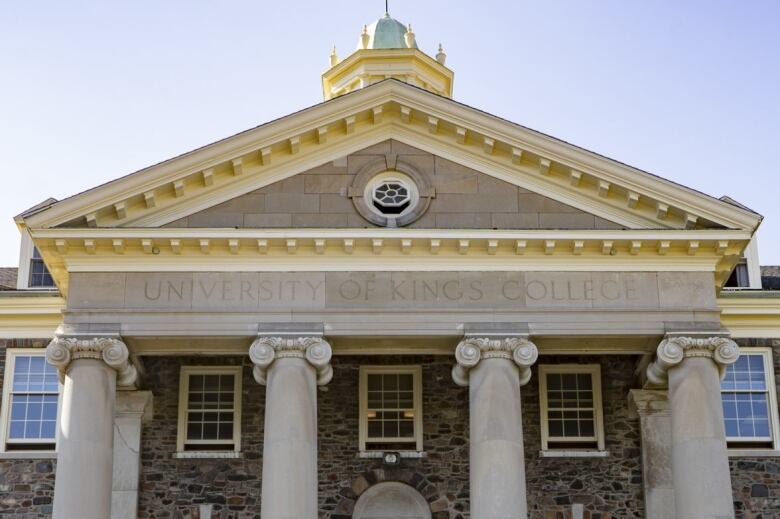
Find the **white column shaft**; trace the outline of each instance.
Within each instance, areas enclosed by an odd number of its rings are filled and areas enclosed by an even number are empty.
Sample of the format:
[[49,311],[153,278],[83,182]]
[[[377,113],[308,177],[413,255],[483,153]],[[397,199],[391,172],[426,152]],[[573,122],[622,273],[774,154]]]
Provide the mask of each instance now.
[[53,519],[108,519],[111,513],[113,450],[113,422],[115,409],[116,371],[98,359],[78,359],[71,362],[65,377],[58,434],[58,450],[53,511]]
[[669,395],[672,429],[672,467],[677,519],[725,519],[734,517],[733,503],[722,407],[718,366],[711,358],[690,357],[668,370]]
[[314,519],[318,518],[317,427],[317,411],[316,402],[317,372],[305,358],[279,358],[274,361],[267,372],[267,380],[263,461],[262,496],[261,516],[265,519]]
[[470,403],[470,473],[471,517],[475,519],[527,519],[527,505],[522,424],[520,380],[518,367],[510,360],[499,358],[490,358],[482,360],[469,371]]

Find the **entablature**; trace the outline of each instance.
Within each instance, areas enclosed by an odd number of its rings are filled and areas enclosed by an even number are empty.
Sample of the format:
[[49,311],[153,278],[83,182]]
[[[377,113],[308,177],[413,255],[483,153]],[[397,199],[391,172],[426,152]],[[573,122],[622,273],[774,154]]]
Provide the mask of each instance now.
[[717,288],[726,279],[750,237],[747,231],[715,230],[686,231],[664,230],[553,230],[519,231],[378,229],[280,229],[276,230],[151,228],[137,229],[58,229],[32,230],[32,235],[61,291],[66,294],[69,272],[172,271],[365,271],[406,270],[439,271],[518,271],[529,270],[552,271],[703,271],[715,273]]

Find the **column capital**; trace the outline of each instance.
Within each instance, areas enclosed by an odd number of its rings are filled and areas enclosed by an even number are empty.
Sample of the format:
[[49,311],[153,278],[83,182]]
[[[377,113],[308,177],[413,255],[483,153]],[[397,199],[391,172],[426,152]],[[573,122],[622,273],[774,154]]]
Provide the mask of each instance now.
[[530,368],[536,361],[538,357],[538,350],[535,344],[525,337],[467,337],[458,344],[455,351],[455,357],[457,362],[452,371],[453,380],[460,386],[469,386],[469,380],[468,371],[473,368],[483,359],[499,358],[513,361],[520,370],[520,386],[524,385],[530,380],[531,374]]
[[669,369],[679,364],[686,358],[705,358],[712,359],[717,365],[722,376],[725,372],[726,368],[737,361],[739,354],[739,347],[731,338],[720,336],[696,337],[680,335],[666,337],[657,348],[655,361],[647,367],[646,375],[649,382],[658,386],[666,386]]
[[137,370],[129,360],[129,350],[123,341],[117,337],[83,337],[55,336],[46,349],[46,360],[59,370],[60,378],[63,379],[72,361],[83,359],[89,359],[100,360],[117,372],[117,385],[125,387],[131,386],[137,381]]
[[249,356],[254,365],[253,374],[256,381],[262,385],[266,384],[267,371],[276,359],[287,358],[297,358],[304,359],[317,370],[317,385],[326,385],[332,379],[333,371],[330,362],[332,355],[331,345],[321,337],[315,336],[259,336],[250,347]]

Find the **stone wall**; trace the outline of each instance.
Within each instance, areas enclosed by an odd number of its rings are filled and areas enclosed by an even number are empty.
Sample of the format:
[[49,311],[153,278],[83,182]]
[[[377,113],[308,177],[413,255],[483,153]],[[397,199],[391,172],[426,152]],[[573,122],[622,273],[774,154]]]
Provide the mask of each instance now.
[[[52,512],[53,493],[56,459],[0,459],[0,517],[12,519],[19,518],[29,519],[50,517]],[[0,339],[0,388],[4,382],[5,365],[7,348],[20,347],[44,347],[48,341],[40,340],[8,340]]]
[[[334,380],[318,391],[320,516],[329,519],[349,519],[358,496],[370,486],[382,481],[403,481],[418,489],[430,504],[434,519],[468,518],[468,389],[456,387],[451,378],[452,358],[436,356],[333,357]],[[240,359],[169,358],[147,358],[147,387],[155,393],[154,420],[144,425],[142,464],[142,486],[139,508],[139,518],[196,517],[197,504],[210,503],[220,519],[257,517],[260,501],[264,388],[254,383],[249,365],[244,361],[242,420],[242,460],[172,460],[175,449],[179,367],[186,364],[233,364]],[[637,421],[629,418],[626,395],[631,383],[634,363],[630,357],[608,357],[603,367],[603,390],[609,459],[540,459],[537,376],[523,390],[523,400],[530,517],[544,519],[570,510],[572,503],[584,503],[586,510],[605,517],[637,517],[642,515],[641,474]],[[382,466],[382,461],[358,458],[358,374],[360,365],[423,364],[424,445],[427,457],[420,459],[406,459],[397,467]],[[599,362],[597,358],[552,358],[548,361]]]
[[[731,458],[730,462],[736,519],[766,519],[780,517],[780,457],[775,457],[755,458]],[[777,386],[776,390],[780,393],[780,338],[770,340],[738,340],[740,346],[772,347],[773,352],[775,382]]]
[[346,193],[362,166],[392,152],[425,175],[436,192],[425,215],[408,227],[417,228],[546,229],[621,229],[618,225],[580,210],[396,141],[387,141],[350,155],[345,160],[331,162],[173,222],[167,227],[220,228],[287,228],[291,227],[340,228],[369,227],[375,226],[360,216]]
[[[324,519],[348,519],[358,496],[370,486],[382,481],[403,481],[417,488],[429,502],[435,518],[468,518],[468,390],[453,385],[450,374],[452,358],[435,356],[349,356],[333,358],[334,380],[319,391],[319,444],[320,517]],[[213,504],[214,517],[222,519],[259,518],[260,503],[263,421],[265,389],[254,382],[248,360],[235,357],[226,358],[146,357],[146,387],[154,392],[154,419],[144,425],[139,518],[198,518],[198,505]],[[632,385],[635,358],[624,356],[601,357],[541,357],[538,363],[579,362],[602,363],[602,382],[608,459],[541,458],[537,371],[522,391],[529,514],[531,519],[565,518],[573,503],[582,503],[589,518],[643,517],[643,507],[638,423],[628,413],[627,394]],[[424,442],[427,458],[403,461],[399,467],[385,467],[379,461],[358,458],[358,372],[360,364],[422,364],[424,389]],[[179,371],[181,365],[244,365],[242,399],[242,459],[179,460],[171,458],[176,449]],[[53,459],[0,460],[0,516],[12,518],[50,518],[55,464]],[[780,517],[780,461],[776,458],[742,458],[730,460],[737,518],[751,519]],[[6,347],[44,346],[46,341],[0,341],[0,384],[4,368]],[[776,379],[780,381],[780,340],[772,341],[746,341],[741,344],[774,347]]]
[[539,415],[538,372],[535,365],[532,381],[522,388],[523,422],[525,444],[529,515],[530,519],[554,519],[567,517],[572,504],[583,504],[588,518],[597,519],[643,517],[644,511],[639,424],[638,419],[629,417],[628,392],[633,386],[636,358],[628,356],[576,357],[542,356],[536,364],[573,363],[601,364],[601,376],[605,434],[605,447],[609,454],[607,458],[540,458],[539,453],[541,446],[541,436]]

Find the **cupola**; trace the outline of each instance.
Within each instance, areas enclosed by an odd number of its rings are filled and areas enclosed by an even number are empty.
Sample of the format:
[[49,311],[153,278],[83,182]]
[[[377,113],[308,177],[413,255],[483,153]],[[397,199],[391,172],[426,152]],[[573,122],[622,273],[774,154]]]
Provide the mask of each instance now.
[[340,61],[334,47],[330,55],[331,68],[322,75],[324,98],[328,100],[386,79],[392,78],[405,82],[446,97],[452,97],[454,73],[445,66],[446,56],[440,43],[435,58],[421,51],[411,25],[406,25],[386,14],[372,24],[363,27],[358,39],[357,51]]

